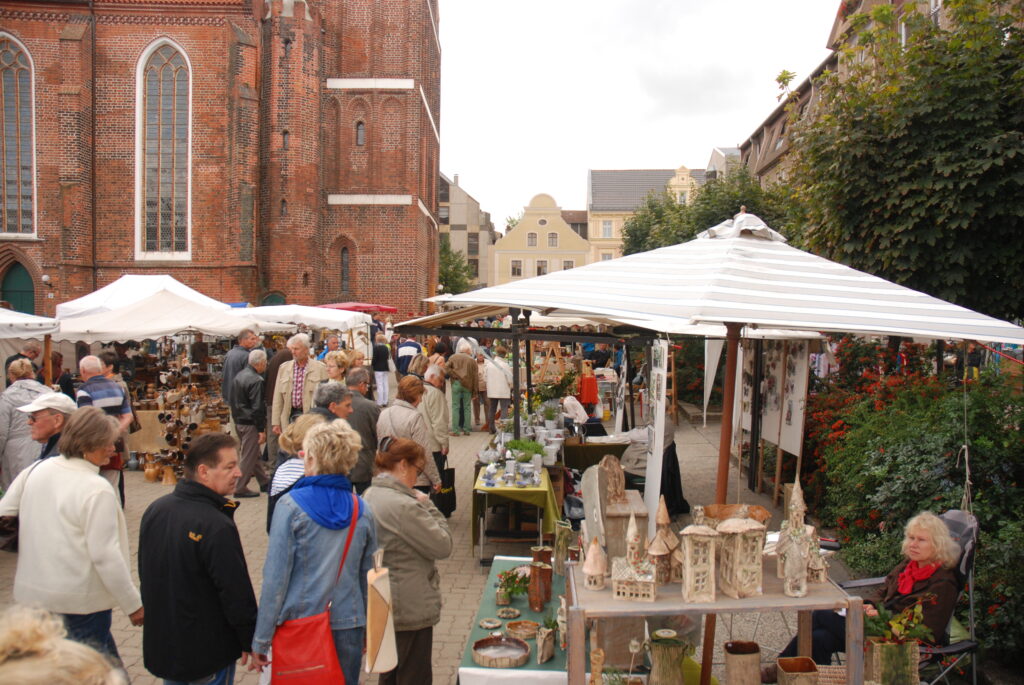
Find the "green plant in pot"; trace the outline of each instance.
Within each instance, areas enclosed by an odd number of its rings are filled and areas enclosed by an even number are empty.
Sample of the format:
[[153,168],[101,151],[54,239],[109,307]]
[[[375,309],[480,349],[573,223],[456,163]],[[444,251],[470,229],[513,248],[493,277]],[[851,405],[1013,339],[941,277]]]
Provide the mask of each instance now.
[[506,605],[510,603],[511,599],[518,595],[526,594],[529,584],[529,576],[520,573],[515,568],[511,570],[499,573],[495,584],[496,588],[496,605]]
[[876,606],[877,615],[865,617],[865,634],[867,641],[866,679],[873,680],[891,685],[917,685],[920,681],[918,670],[919,658],[918,642],[934,640],[933,632],[923,623],[922,601],[934,601],[934,595],[927,595],[916,603],[895,614],[882,606]]
[[543,455],[544,451],[543,446],[539,443],[532,440],[518,439],[507,442],[507,446],[516,456],[517,461],[523,463],[532,461],[533,455]]
[[555,421],[558,413],[556,408],[552,406],[544,406],[542,410],[542,415],[545,421]]

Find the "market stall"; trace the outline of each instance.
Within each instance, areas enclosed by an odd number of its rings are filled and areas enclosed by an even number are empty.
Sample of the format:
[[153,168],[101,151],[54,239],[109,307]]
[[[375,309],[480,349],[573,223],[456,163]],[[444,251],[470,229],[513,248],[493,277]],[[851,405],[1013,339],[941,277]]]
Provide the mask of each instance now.
[[368,314],[350,310],[299,305],[274,305],[233,309],[229,312],[235,316],[271,324],[278,323],[300,324],[313,328],[326,329],[340,333],[347,349],[358,349],[369,359],[372,355],[372,341],[370,331],[372,319]]

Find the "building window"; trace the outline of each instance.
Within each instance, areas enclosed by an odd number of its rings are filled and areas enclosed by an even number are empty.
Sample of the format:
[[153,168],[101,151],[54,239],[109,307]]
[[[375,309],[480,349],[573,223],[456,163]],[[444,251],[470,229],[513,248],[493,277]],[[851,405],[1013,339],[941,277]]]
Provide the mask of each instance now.
[[0,230],[4,233],[33,234],[34,230],[34,175],[32,66],[27,51],[10,36],[0,34],[0,123],[3,129],[3,153],[0,192],[2,196],[0,215]]
[[683,205],[687,203],[687,191],[678,191],[678,204]]
[[609,239],[613,237],[612,220],[602,220],[602,238]]
[[281,199],[280,204],[280,216],[285,218],[288,214],[288,208],[286,199]]
[[537,260],[536,265],[536,276],[542,276],[548,274],[548,262],[545,260]]
[[286,130],[281,133],[282,141],[282,150],[289,150],[289,136],[290,138],[289,132]]
[[479,278],[479,259],[468,259],[468,263],[471,274],[473,278]]
[[569,270],[574,268],[574,260],[564,260],[562,265],[562,269],[565,270]]
[[471,256],[475,256],[479,255],[479,251],[480,233],[471,232],[467,234],[467,255]]
[[160,257],[188,257],[190,213],[190,138],[191,134],[190,99],[190,69],[183,50],[172,44],[162,41],[146,51],[140,61],[139,96],[140,175],[138,182],[141,208],[141,252]]
[[348,246],[341,249],[341,289],[342,293],[348,293],[350,290],[350,252]]
[[448,205],[438,206],[438,213],[439,223],[445,225],[449,224],[449,216],[450,208]]
[[546,218],[542,218],[538,220],[538,225],[543,226],[541,227],[546,226],[548,222]]
[[522,260],[511,260],[511,268],[510,273],[512,277],[522,277]]
[[531,232],[527,234],[527,247],[537,247],[537,233]]
[[943,0],[930,0],[930,17],[935,25],[939,25],[941,20],[941,16],[943,4]]
[[548,247],[553,248],[558,248],[558,234],[555,232],[549,232],[548,235]]
[[365,144],[366,131],[365,130],[365,123],[360,121],[356,123],[355,132],[356,146],[364,146]]
[[605,252],[607,253],[601,253],[601,261],[608,261],[612,259],[613,255],[610,253]]

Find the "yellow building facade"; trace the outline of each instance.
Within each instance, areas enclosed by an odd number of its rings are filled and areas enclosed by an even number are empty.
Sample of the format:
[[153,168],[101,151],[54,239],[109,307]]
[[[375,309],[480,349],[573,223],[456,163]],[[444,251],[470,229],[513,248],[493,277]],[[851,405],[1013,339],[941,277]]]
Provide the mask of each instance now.
[[492,246],[493,258],[491,276],[494,285],[585,265],[592,261],[592,250],[589,242],[577,234],[562,217],[561,209],[550,195],[538,194],[531,201],[519,222]]

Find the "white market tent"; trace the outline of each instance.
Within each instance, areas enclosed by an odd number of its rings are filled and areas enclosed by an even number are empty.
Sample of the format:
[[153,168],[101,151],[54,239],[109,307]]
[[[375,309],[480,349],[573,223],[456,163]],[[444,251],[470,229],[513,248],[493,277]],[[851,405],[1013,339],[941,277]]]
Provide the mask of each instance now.
[[352,311],[291,304],[285,305],[251,307],[231,310],[232,315],[269,323],[279,323],[304,324],[312,327],[325,328],[342,332],[367,326],[372,324],[372,318],[368,314]]
[[226,309],[209,306],[167,290],[161,290],[143,299],[117,309],[61,320],[59,331],[52,335],[55,341],[111,342],[150,339],[181,333],[192,332],[223,337],[235,337],[243,327],[261,331],[295,330],[293,325],[278,323],[268,323],[230,314]]
[[689,242],[452,296],[447,302],[458,305],[483,304],[529,308],[541,314],[593,314],[633,320],[663,317],[678,324],[704,323],[713,324],[739,323],[751,327],[991,341],[1024,344],[1024,329],[786,245],[784,239],[753,215],[742,215],[735,221],[727,221]]
[[140,275],[128,274],[122,276],[117,280],[85,296],[56,305],[56,319],[65,319],[111,311],[136,303],[162,291],[168,291],[203,306],[224,311],[231,309],[230,305],[211,298],[187,286],[168,275]]
[[58,323],[54,318],[40,317],[0,308],[0,339],[17,338],[21,339],[32,338],[40,338],[57,330]]

